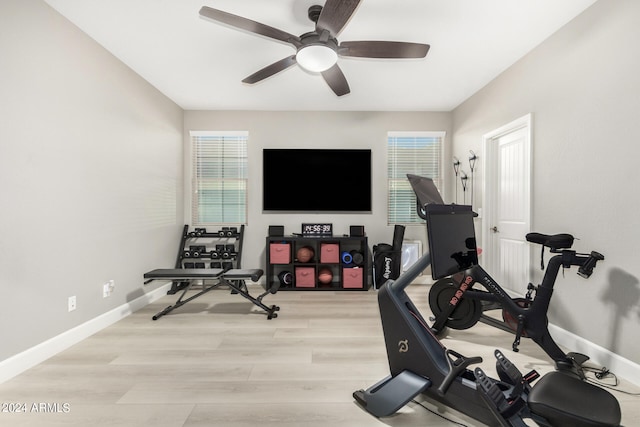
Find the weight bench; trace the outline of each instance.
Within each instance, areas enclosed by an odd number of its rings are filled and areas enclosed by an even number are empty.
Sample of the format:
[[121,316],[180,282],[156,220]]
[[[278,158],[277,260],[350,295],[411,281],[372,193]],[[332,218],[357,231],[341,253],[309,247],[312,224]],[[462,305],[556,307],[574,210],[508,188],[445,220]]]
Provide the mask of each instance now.
[[[245,280],[250,279],[254,282],[257,282],[263,274],[263,270],[259,269],[234,269],[226,270],[219,268],[208,268],[206,269],[156,269],[144,274],[145,281],[145,285],[154,280],[164,280],[181,281],[186,283],[176,303],[167,307],[152,317],[154,321],[168,313],[194,299],[208,292],[221,286],[227,286],[232,289],[232,293],[240,295],[265,311],[268,319],[276,318],[280,307],[273,305],[269,307],[262,302],[263,297],[270,293],[275,294],[279,288],[279,282],[258,297],[254,297],[250,294],[246,285]],[[196,294],[184,299],[186,294],[197,280],[203,280],[203,289]],[[207,284],[205,280],[216,280],[211,284]]]

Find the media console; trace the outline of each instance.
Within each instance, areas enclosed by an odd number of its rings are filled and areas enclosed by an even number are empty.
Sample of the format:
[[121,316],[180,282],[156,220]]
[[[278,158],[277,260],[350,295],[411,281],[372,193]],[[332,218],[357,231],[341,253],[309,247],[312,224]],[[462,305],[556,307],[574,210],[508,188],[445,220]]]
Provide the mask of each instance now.
[[280,283],[280,290],[368,290],[370,286],[371,274],[371,259],[366,236],[351,237],[319,236],[268,236],[266,240],[266,272],[267,290],[275,283]]

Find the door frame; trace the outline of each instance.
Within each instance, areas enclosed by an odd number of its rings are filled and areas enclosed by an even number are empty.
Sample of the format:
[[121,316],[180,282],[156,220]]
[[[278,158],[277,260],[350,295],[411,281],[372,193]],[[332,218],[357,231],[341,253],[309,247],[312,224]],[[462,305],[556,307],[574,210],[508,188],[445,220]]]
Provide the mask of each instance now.
[[[490,237],[489,231],[491,224],[495,222],[495,206],[496,198],[494,192],[496,182],[495,167],[497,152],[494,142],[506,135],[524,128],[526,137],[525,144],[528,144],[525,148],[528,155],[528,164],[524,165],[528,169],[525,174],[527,181],[526,185],[529,196],[527,199],[528,206],[525,212],[527,229],[531,231],[532,217],[532,165],[533,161],[532,156],[532,144],[533,138],[532,124],[533,118],[531,112],[498,128],[483,135],[482,155],[484,176],[483,185],[483,198],[482,231],[481,235],[483,244],[488,246]],[[485,265],[491,270],[497,268],[496,263],[499,261],[494,258],[494,251],[488,250],[486,254],[482,253],[485,258]],[[531,261],[530,256],[526,256],[527,263],[526,270],[528,273],[528,280],[531,280]]]

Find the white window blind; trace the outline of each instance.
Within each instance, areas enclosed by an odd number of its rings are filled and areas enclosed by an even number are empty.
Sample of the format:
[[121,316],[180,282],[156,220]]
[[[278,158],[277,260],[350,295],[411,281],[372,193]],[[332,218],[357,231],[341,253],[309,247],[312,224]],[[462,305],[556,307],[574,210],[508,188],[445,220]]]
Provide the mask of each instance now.
[[248,132],[191,132],[192,149],[192,189],[191,212],[193,225],[224,224],[246,224],[247,212],[247,154]]
[[436,186],[442,194],[443,187],[442,170],[442,161],[445,132],[388,132],[388,224],[408,224],[425,222],[417,216],[416,203],[416,197],[407,178],[407,173],[432,178]]

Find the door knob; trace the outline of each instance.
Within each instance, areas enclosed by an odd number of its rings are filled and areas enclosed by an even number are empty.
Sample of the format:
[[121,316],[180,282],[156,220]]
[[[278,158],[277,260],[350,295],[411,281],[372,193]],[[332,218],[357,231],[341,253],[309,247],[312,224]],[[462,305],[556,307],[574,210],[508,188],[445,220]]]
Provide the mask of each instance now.
[[494,233],[498,233],[499,232],[497,226],[492,227],[491,229]]

